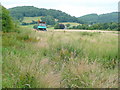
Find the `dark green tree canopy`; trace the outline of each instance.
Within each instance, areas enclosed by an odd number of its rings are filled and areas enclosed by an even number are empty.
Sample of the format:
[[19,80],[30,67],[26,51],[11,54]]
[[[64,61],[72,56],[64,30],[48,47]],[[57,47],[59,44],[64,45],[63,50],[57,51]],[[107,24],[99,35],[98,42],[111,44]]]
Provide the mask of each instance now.
[[66,25],[57,23],[54,27],[54,29],[64,29],[66,27],[64,26]]
[[49,25],[54,25],[55,23],[55,19],[51,16],[44,16],[46,17],[42,17],[41,20],[45,22]]
[[[5,7],[1,6],[0,6],[2,9],[2,31],[5,32],[10,32],[14,30],[14,24],[11,17],[10,18],[9,12]],[[0,17],[0,19],[1,19],[1,18]]]
[[103,14],[99,15],[95,14],[90,14],[79,17],[79,21],[83,21],[84,23],[89,24],[102,23],[107,23],[114,22],[118,22],[118,12],[113,12],[111,13]]
[[118,23],[112,22],[110,23],[99,23],[91,25],[84,24],[76,26],[70,27],[70,29],[78,29],[91,30],[117,30],[118,31],[119,30],[118,25]]

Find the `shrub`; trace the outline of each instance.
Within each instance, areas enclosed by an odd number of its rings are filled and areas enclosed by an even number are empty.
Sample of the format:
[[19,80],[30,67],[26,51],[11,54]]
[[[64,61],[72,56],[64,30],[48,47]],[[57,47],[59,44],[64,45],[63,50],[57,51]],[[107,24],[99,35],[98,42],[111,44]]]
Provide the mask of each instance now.
[[54,27],[54,29],[64,29],[65,27],[65,25],[63,24],[56,24]]
[[66,24],[67,27],[70,27],[70,24]]
[[38,25],[34,25],[33,28],[36,29],[37,29]]
[[2,8],[2,31],[5,32],[10,32],[15,31],[15,25],[11,17],[9,16],[9,12],[5,7],[1,6]]

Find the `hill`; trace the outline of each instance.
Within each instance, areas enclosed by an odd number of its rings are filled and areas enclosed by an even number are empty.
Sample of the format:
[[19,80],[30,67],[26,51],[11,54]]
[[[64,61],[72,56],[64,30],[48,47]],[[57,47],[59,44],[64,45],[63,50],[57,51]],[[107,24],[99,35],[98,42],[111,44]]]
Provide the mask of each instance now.
[[57,19],[57,22],[74,22],[84,24],[89,24],[100,23],[104,23],[117,22],[118,20],[118,12],[115,12],[103,14],[100,15],[96,14],[89,14],[79,17],[78,18],[70,15],[66,13],[59,10],[51,9],[39,8],[32,6],[19,6],[17,7],[16,7],[8,9],[10,12],[11,16],[18,20],[22,22],[24,22],[24,19],[27,17],[31,17],[32,20],[32,17],[43,17],[43,19],[47,21],[49,19],[50,22],[53,21],[52,25],[53,23],[54,25],[54,21],[55,23]]
[[88,24],[99,23],[107,23],[114,22],[118,22],[118,12],[111,12],[113,13],[100,14],[102,15],[94,14],[90,14],[79,17],[79,20],[81,20]]
[[46,16],[52,16],[54,19],[58,19],[58,22],[79,22],[77,18],[68,14],[66,14],[66,13],[59,10],[51,9],[37,8],[33,6],[18,6],[20,7],[16,7],[8,9],[10,12],[12,17],[13,17],[18,20],[22,21],[24,17],[31,17]]

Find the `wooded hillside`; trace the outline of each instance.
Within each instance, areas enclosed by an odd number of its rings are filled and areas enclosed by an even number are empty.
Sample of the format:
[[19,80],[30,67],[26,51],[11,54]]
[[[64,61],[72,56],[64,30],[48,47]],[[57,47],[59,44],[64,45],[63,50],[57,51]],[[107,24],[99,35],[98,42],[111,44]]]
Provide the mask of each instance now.
[[30,17],[45,16],[51,16],[55,19],[58,19],[58,22],[79,22],[77,18],[68,14],[66,14],[66,13],[59,10],[51,9],[38,8],[31,6],[20,6],[22,7],[18,7],[10,8],[9,11],[11,12],[11,16],[14,17],[14,18],[19,20],[22,21],[24,17]]
[[80,17],[79,16],[79,20],[81,20],[88,24],[99,23],[107,23],[114,22],[118,22],[118,12],[113,12],[111,13],[103,14],[99,15],[95,14],[90,14]]

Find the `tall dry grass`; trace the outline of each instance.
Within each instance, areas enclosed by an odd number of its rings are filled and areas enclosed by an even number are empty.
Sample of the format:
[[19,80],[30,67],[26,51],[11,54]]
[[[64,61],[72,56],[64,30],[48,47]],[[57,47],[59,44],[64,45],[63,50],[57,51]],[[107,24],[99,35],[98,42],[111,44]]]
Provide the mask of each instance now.
[[113,35],[113,33],[100,33],[94,32],[96,33],[84,32],[55,32],[51,31],[45,32],[37,32],[29,30],[26,29],[28,28],[22,28],[21,32],[19,33],[4,33],[2,38],[3,42],[2,52],[3,54],[3,70],[2,74],[3,78],[2,84],[3,82],[3,88],[7,87],[8,88],[61,88],[59,87],[64,88],[62,87],[69,88],[102,88],[100,87],[107,88],[117,88],[118,86],[118,69],[117,71],[118,65],[118,40],[117,35]]

